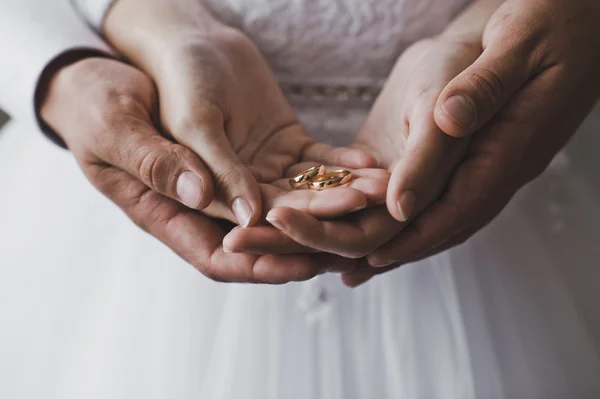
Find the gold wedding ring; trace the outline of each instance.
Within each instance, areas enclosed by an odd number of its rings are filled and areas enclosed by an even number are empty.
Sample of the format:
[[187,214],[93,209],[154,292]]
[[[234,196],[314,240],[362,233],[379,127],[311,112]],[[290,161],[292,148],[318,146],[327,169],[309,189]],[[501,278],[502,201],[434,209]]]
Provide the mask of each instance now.
[[288,181],[290,185],[293,189],[297,189],[305,185],[310,183],[313,179],[325,173],[326,169],[324,165],[319,165],[321,166],[316,166],[309,169],[303,172]]
[[327,189],[344,185],[350,182],[354,178],[351,172],[347,170],[337,170],[332,172],[317,175],[308,183],[310,189],[319,191]]

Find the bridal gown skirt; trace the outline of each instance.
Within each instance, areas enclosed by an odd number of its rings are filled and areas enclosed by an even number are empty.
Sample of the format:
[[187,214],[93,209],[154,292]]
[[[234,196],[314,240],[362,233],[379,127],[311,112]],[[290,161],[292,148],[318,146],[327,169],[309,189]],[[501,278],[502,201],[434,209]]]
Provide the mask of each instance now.
[[0,397],[10,399],[166,399],[351,399],[358,398],[461,399],[599,399],[600,393],[600,109],[585,122],[579,135],[539,179],[522,191],[490,226],[461,247],[379,277],[354,291],[343,287],[335,275],[278,287],[212,283],[138,228],[85,180],[69,153],[52,146],[31,127],[11,123],[0,135]]

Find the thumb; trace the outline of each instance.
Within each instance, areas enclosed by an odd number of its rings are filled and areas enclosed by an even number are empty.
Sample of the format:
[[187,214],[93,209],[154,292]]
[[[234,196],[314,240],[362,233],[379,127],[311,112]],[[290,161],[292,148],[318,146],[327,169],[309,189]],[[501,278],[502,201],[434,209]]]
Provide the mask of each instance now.
[[258,183],[254,175],[250,170],[240,159],[233,149],[225,132],[225,124],[222,114],[215,106],[197,107],[192,120],[179,126],[171,132],[177,141],[193,150],[204,162],[212,173],[215,185],[216,195],[229,206],[241,227],[247,227],[258,223],[262,214],[262,198]]
[[439,96],[434,113],[436,122],[440,129],[449,135],[456,137],[462,137],[472,134],[488,122],[525,83],[529,80],[532,70],[530,63],[531,50],[523,45],[510,45],[505,42],[511,38],[501,37],[490,44],[477,60],[448,84]]
[[150,123],[137,118],[132,118],[128,123],[124,123],[119,130],[104,131],[105,143],[96,142],[95,147],[92,152],[105,162],[118,168],[128,173],[156,192],[176,200],[193,209],[202,209],[208,206],[213,198],[213,183],[211,174],[200,159],[188,148],[171,142],[160,135]]
[[397,221],[404,222],[411,220],[434,201],[441,193],[455,166],[462,157],[468,145],[469,140],[452,138],[442,132],[431,118],[433,102],[428,106],[417,103],[412,120],[406,151],[395,166],[390,181],[387,194],[387,206],[390,213]]

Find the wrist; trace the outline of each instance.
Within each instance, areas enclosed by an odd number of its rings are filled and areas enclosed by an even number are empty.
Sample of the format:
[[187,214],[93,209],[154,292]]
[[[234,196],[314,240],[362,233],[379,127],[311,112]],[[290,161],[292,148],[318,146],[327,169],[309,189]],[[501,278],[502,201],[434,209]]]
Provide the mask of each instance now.
[[117,0],[108,12],[106,16],[103,28],[106,37],[110,43],[135,64],[147,69],[157,54],[163,54],[177,47],[200,41],[206,41],[213,36],[218,36],[222,31],[227,30],[226,26],[212,16],[198,0]]
[[41,129],[46,136],[57,145],[66,148],[64,139],[56,129],[52,125],[47,117],[49,108],[49,100],[51,91],[55,88],[58,78],[70,70],[73,66],[90,59],[111,59],[111,56],[100,51],[88,49],[77,49],[66,52],[60,55],[48,64],[41,74],[34,95],[34,104],[36,117]]

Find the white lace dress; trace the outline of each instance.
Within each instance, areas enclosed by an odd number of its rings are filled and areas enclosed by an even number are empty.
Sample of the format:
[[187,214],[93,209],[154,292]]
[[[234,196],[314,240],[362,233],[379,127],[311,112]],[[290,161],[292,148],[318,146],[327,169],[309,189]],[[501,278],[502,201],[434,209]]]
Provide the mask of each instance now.
[[[17,125],[10,126],[0,145],[0,226],[2,259],[11,267],[0,267],[0,358],[9,359],[0,362],[0,392],[14,392],[13,398],[340,399],[402,398],[419,399],[590,399],[600,397],[600,171],[595,151],[599,148],[600,109],[589,118],[576,138],[541,178],[521,192],[495,222],[462,247],[380,277],[355,291],[342,287],[336,275],[280,287],[217,284],[206,279],[150,237],[139,231],[113,206],[95,192],[66,155]],[[314,100],[322,95],[318,85],[378,86],[396,58],[409,43],[440,31],[465,4],[462,0],[211,0],[207,2],[220,17],[247,32],[255,40],[292,96],[303,121],[322,140],[347,143],[360,125],[368,108],[361,101]]]

